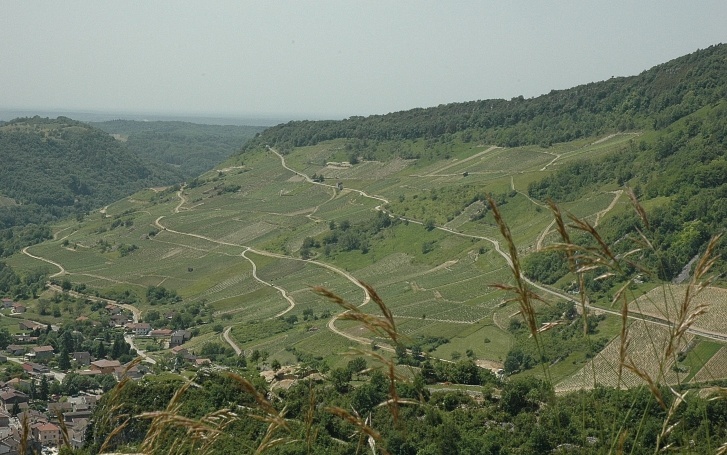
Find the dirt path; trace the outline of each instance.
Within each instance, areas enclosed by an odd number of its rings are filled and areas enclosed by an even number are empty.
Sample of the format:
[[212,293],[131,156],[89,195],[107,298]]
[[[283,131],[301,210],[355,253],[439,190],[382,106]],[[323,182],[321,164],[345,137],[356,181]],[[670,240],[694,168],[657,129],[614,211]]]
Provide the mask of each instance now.
[[542,245],[545,238],[548,234],[556,222],[555,218],[543,231],[539,236],[536,242],[536,251],[541,251],[542,249]]
[[63,275],[67,273],[65,268],[60,264],[51,260],[38,256],[36,256],[28,252],[28,247],[22,248],[22,253],[30,257],[53,265],[59,268],[60,271],[48,277],[53,278]]
[[620,197],[623,193],[623,189],[610,192],[611,194],[615,194],[614,198],[606,209],[599,211],[596,215],[596,219],[593,227],[597,227],[602,217],[614,208]]
[[497,146],[492,146],[487,149],[469,157],[464,159],[455,161],[431,173],[424,175],[430,177],[440,177],[445,175],[440,174],[446,170],[458,165],[465,163],[480,157],[485,154],[497,149],[502,148]]
[[175,207],[174,212],[175,213],[179,213],[183,205],[187,203],[187,199],[184,197],[183,192],[186,186],[184,184],[176,194],[180,200],[179,204]]
[[249,247],[240,255],[250,262],[252,266],[252,275],[254,279],[262,284],[272,287],[279,291],[283,297],[289,302],[289,307],[268,319],[273,319],[282,316],[288,312],[295,308],[295,302],[288,294],[285,289],[271,283],[265,281],[258,277],[257,272],[257,268],[255,262],[245,254],[251,249]]
[[222,335],[223,339],[229,344],[238,356],[242,353],[242,349],[238,346],[230,336],[231,326],[227,326],[229,327],[226,327]]
[[548,154],[552,156],[555,156],[552,160],[540,169],[540,171],[545,171],[550,166],[556,162],[561,156],[560,154],[556,154],[551,152],[543,151],[542,153]]

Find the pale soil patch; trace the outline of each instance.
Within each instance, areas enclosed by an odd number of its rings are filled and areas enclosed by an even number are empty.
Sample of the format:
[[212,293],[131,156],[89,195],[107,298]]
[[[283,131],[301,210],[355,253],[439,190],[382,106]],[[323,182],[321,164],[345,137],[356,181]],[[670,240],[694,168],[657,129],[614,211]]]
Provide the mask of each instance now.
[[[629,342],[626,359],[633,359],[634,364],[648,374],[654,382],[673,384],[679,383],[680,376],[672,370],[673,361],[669,360],[665,361],[665,365],[660,365],[659,362],[670,337],[669,328],[648,324],[640,320],[631,324],[629,328]],[[595,384],[610,387],[619,387],[618,377],[620,344],[620,338],[616,337],[597,355],[581,369],[573,375],[563,380],[555,386],[556,392],[564,392],[582,389],[593,389]],[[620,386],[629,388],[643,385],[646,383],[634,373],[623,367]],[[695,337],[688,333],[683,339],[679,349],[683,349]]]
[[703,368],[698,371],[692,379],[692,382],[699,382],[725,378],[727,378],[727,347],[722,347],[718,352],[707,361]]
[[[706,314],[697,317],[691,327],[698,329],[723,335],[727,335],[727,289],[712,287],[705,289],[690,301],[688,312],[690,313],[701,304],[706,306]],[[676,317],[678,308],[684,301],[688,285],[666,285],[654,289],[630,304],[630,311],[660,318],[672,320]]]
[[494,373],[498,373],[496,372],[504,367],[502,363],[489,360],[476,360],[475,363],[478,367],[491,370]]
[[395,159],[389,162],[369,161],[365,161],[356,165],[347,167],[337,165],[327,166],[320,171],[326,178],[337,179],[382,179],[399,172],[411,164],[414,160]]

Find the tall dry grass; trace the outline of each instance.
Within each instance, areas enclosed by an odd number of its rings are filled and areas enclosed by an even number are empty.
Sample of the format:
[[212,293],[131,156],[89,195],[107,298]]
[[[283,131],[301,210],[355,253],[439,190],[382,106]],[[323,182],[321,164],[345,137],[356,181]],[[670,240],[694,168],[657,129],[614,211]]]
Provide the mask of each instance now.
[[[565,218],[558,206],[549,200],[548,205],[554,218],[560,241],[546,248],[565,254],[571,272],[577,279],[580,312],[584,320],[584,342],[592,344],[585,319],[590,312],[597,311],[590,305],[585,282],[587,274],[595,275],[594,280],[603,280],[614,277],[623,282],[615,293],[611,303],[620,305],[619,355],[616,367],[619,387],[626,387],[622,382],[623,371],[627,370],[639,377],[665,415],[653,453],[679,449],[674,441],[666,442],[681,422],[674,420],[679,409],[686,401],[689,391],[683,391],[681,380],[671,384],[666,380],[668,366],[675,364],[678,355],[684,345],[684,338],[696,321],[708,311],[707,305],[696,302],[695,297],[713,283],[709,271],[718,259],[714,252],[721,235],[714,236],[707,245],[693,271],[684,298],[664,308],[676,307],[676,311],[662,314],[669,331],[665,345],[657,344],[654,337],[649,333],[658,370],[656,374],[651,373],[630,356],[631,335],[629,331],[630,319],[639,315],[630,311],[630,303],[638,300],[631,290],[642,276],[657,280],[661,270],[651,270],[643,265],[643,259],[648,255],[657,257],[657,264],[661,264],[660,253],[650,240],[651,228],[646,212],[630,189],[628,194],[641,225],[626,241],[631,248],[615,250],[588,221],[567,213]],[[510,291],[520,307],[520,313],[535,343],[539,343],[534,302],[542,300],[533,291],[522,271],[516,246],[508,226],[493,199],[487,199],[509,252],[509,262],[514,284],[496,284],[497,288]],[[610,453],[623,453],[627,433],[635,430],[626,426],[626,416],[620,428],[614,430]],[[599,371],[595,371],[595,363],[591,361],[593,384],[597,385]],[[668,294],[668,285],[662,287],[665,301],[674,297]],[[717,449],[716,453],[727,453],[727,443]],[[664,397],[664,390],[668,391],[670,397]],[[639,427],[635,431],[640,433],[644,429]],[[577,243],[574,238],[584,239]],[[546,371],[545,378],[551,380]]]

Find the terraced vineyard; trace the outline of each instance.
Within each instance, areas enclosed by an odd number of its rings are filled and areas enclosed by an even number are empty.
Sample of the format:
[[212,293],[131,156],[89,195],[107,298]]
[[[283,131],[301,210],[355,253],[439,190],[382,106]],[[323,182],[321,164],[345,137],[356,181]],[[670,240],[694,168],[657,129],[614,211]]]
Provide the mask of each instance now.
[[[339,309],[310,291],[311,286],[325,286],[369,313],[379,312],[354,280],[360,279],[372,285],[390,308],[401,332],[411,344],[431,336],[449,340],[433,348],[431,355],[447,359],[467,351],[489,365],[500,366],[514,342],[508,326],[518,310],[507,294],[490,286],[512,280],[505,255],[499,252],[500,231],[490,216],[476,216],[486,208],[482,201],[459,200],[476,192],[502,194],[501,209],[522,252],[534,251],[538,242],[545,246],[554,240],[549,211],[526,195],[527,185],[568,161],[585,155],[610,153],[627,143],[632,136],[616,135],[549,147],[495,148],[485,145],[455,145],[449,159],[430,162],[397,158],[389,162],[367,161],[346,165],[342,140],[294,149],[283,158],[273,150],[262,150],[233,158],[184,187],[143,191],[88,216],[84,222],[66,222],[57,228],[63,235],[28,251],[63,265],[66,279],[104,291],[130,290],[144,312],[150,309],[143,296],[148,286],[163,286],[177,291],[185,303],[205,302],[213,310],[213,319],[231,328],[231,335],[244,350],[263,350],[284,364],[296,362],[293,351],[341,363],[341,354],[372,335],[353,323],[333,319]],[[343,225],[352,230],[369,223],[383,208],[393,223],[366,238],[366,250],[316,247],[310,259],[301,258],[304,243],[321,243]],[[616,385],[614,357],[618,341],[612,341],[585,369],[559,383],[560,390],[596,384]],[[603,187],[588,197],[564,205],[564,209],[595,223],[628,204],[614,187]],[[670,382],[675,376],[667,364],[661,373],[649,360],[664,334],[661,328],[636,321],[632,326],[631,356]],[[58,268],[18,254],[9,260],[15,268],[29,270],[41,265],[56,274]],[[203,324],[191,347],[221,339],[210,324]],[[661,305],[638,301],[642,312],[650,314],[665,310]],[[723,318],[714,317],[702,329],[723,331]],[[440,195],[463,205],[457,214],[439,199]],[[120,245],[136,245],[132,253],[121,255]],[[409,143],[412,150],[427,150],[423,141]],[[624,372],[623,384],[636,384],[634,376]],[[616,334],[607,323],[601,336],[612,337]],[[542,292],[551,301],[570,297]],[[325,177],[322,182],[307,181],[314,174]],[[723,298],[711,291],[702,298]],[[721,303],[712,309],[719,315]]]

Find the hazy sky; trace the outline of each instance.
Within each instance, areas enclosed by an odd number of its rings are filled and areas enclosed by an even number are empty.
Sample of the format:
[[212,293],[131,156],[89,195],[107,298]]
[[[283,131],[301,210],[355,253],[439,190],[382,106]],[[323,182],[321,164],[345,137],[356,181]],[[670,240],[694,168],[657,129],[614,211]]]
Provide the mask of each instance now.
[[61,109],[219,115],[286,115],[335,118],[382,113],[452,102],[494,98],[530,97],[584,83],[635,74],[665,61],[727,40],[727,0],[492,1],[369,1],[154,1],[6,1],[1,2],[0,31],[0,108],[52,110]]

